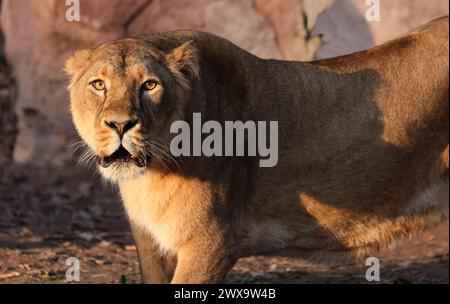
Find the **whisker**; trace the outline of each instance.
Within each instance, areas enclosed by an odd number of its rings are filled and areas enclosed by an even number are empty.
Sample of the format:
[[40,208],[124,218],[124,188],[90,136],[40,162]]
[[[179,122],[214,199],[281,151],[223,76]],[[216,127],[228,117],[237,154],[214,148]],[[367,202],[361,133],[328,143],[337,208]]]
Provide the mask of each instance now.
[[[180,171],[181,169],[181,168],[178,163],[175,159],[174,157],[164,150],[160,148],[155,145],[152,146],[159,151],[167,158],[168,158],[168,160],[172,162],[177,166]],[[149,144],[153,144],[155,143],[151,143]]]
[[170,172],[172,172],[168,166],[166,164],[163,159],[151,150],[150,147],[145,147],[147,152],[157,159],[158,162],[163,166]]
[[177,168],[181,171],[183,171],[181,167],[175,158],[167,151],[168,149],[166,146],[161,143],[160,143],[155,140],[152,140],[151,138],[148,140],[144,142],[151,147],[159,152],[163,158],[164,159],[165,159],[176,165]]
[[80,150],[82,150],[86,148],[87,144],[83,141],[78,141],[80,142],[77,142],[71,145],[72,148],[73,146],[72,155],[73,155]]
[[78,161],[78,164],[84,167],[89,168],[94,164],[97,158],[97,157],[87,145],[84,145],[82,148],[83,151]]

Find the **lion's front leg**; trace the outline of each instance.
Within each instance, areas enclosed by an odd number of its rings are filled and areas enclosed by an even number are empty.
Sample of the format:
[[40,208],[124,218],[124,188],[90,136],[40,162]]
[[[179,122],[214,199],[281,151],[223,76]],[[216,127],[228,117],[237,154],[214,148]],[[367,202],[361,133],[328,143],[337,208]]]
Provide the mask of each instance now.
[[135,241],[138,254],[142,280],[144,283],[151,284],[149,283],[158,284],[166,284],[171,282],[177,262],[177,257],[174,255],[170,255],[166,253],[162,253],[158,248],[157,244],[149,233],[139,226],[132,223],[131,228]]
[[176,284],[197,284],[220,283],[237,260],[233,255],[229,253],[228,246],[223,243],[219,243],[213,244],[200,241],[193,241],[181,248],[178,253],[178,262],[173,279],[171,283]]

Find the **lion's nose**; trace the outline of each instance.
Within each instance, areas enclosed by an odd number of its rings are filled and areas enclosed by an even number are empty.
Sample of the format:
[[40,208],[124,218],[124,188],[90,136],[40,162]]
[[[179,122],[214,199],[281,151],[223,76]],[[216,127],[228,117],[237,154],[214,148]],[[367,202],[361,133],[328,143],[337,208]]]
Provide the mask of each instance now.
[[106,120],[104,121],[107,126],[112,129],[116,131],[120,137],[120,138],[129,130],[136,126],[139,122],[139,120],[137,119],[131,119],[133,120],[122,121],[124,122],[108,121]]

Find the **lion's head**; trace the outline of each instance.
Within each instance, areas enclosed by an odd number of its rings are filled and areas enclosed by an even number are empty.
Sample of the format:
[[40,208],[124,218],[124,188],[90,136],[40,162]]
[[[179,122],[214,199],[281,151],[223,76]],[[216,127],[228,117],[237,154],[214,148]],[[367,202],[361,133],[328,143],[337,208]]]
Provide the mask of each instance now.
[[110,180],[129,179],[143,174],[148,166],[152,166],[152,160],[159,160],[167,154],[170,138],[169,128],[172,122],[183,117],[184,106],[190,93],[190,81],[198,75],[198,62],[196,49],[192,41],[188,41],[166,52],[160,50],[144,39],[124,39],[106,43],[93,50],[84,50],[78,51],[66,61],[65,70],[72,78],[70,86],[71,110],[76,129],[88,147],[90,159],[95,159],[102,175]]

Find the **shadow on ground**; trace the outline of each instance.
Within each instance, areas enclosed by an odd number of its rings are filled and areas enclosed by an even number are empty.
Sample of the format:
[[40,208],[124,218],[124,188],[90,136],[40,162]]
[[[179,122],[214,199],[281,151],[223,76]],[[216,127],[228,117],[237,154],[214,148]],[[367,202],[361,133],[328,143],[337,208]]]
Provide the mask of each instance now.
[[[116,191],[110,185],[102,184],[95,174],[74,165],[63,168],[33,167],[28,169],[21,165],[15,164],[0,168],[0,283],[65,283],[66,258],[75,257],[81,261],[81,283],[139,283],[137,258],[126,218]],[[448,222],[418,237],[402,242],[397,248],[377,254],[381,264],[381,283],[449,283],[448,242]],[[298,259],[261,257],[250,257],[239,261],[226,279],[230,283],[366,283],[365,274],[367,267],[363,262],[340,265],[320,265],[308,263]]]

